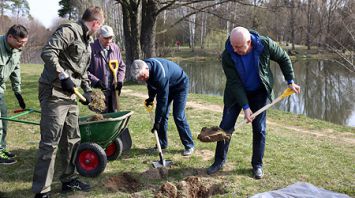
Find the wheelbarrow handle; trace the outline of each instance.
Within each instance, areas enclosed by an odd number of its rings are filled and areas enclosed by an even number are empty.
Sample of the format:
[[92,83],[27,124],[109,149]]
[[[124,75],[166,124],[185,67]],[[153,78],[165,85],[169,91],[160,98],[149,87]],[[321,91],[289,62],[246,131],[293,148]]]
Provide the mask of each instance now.
[[26,109],[17,109],[12,112],[16,113],[20,113],[26,111]]

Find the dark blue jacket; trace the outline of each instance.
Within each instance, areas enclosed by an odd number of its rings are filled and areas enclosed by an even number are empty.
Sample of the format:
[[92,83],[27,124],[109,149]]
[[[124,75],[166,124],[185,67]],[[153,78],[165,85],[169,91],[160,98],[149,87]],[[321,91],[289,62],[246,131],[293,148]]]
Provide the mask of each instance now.
[[147,83],[148,91],[149,98],[153,99],[157,95],[157,103],[155,121],[156,123],[160,123],[163,115],[165,115],[168,109],[168,101],[169,93],[173,93],[173,92],[182,90],[188,88],[187,85],[188,81],[188,77],[185,73],[180,66],[173,62],[162,58],[151,58],[143,60],[147,63],[149,69],[149,79],[145,82]]
[[259,74],[259,67],[258,69],[259,62],[259,58],[264,49],[264,47],[260,40],[259,35],[253,32],[250,32],[251,36],[251,40],[253,45],[252,51],[249,53],[252,53],[253,59],[253,65],[249,65],[251,63],[243,64],[242,60],[242,56],[241,56],[234,52],[233,48],[230,42],[226,42],[226,49],[229,53],[230,54],[232,59],[235,64],[235,67],[243,84],[246,91],[254,91],[258,89],[261,85],[261,80]]

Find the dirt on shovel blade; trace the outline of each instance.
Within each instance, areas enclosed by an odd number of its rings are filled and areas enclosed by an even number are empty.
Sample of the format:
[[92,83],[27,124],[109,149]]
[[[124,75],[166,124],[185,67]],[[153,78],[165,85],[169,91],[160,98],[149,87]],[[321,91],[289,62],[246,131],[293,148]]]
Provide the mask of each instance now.
[[101,91],[96,90],[92,92],[91,96],[92,100],[89,104],[89,109],[91,109],[93,111],[100,113],[104,112],[106,109],[107,108],[105,102],[105,96]]

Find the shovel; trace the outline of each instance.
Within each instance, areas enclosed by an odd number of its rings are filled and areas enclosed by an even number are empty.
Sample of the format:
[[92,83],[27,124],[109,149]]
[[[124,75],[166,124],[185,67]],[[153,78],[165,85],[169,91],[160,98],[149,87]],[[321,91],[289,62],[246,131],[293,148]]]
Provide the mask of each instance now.
[[[287,88],[283,93],[269,104],[268,104],[261,108],[257,111],[252,114],[251,117],[255,117],[254,118],[260,114],[261,113],[268,109],[280,101],[289,96],[295,93],[291,88]],[[238,127],[240,127],[244,125],[245,123],[246,125],[246,121],[242,120],[241,123],[237,124]]]
[[117,80],[118,67],[119,63],[118,65],[118,60],[109,60],[109,66],[111,71],[114,78],[114,85],[116,101],[116,110],[118,113],[119,109],[119,97],[117,88],[118,78]]
[[[99,99],[94,97],[92,100],[92,102],[88,105],[90,110],[91,110],[97,113],[101,113],[105,110],[103,109],[102,109],[98,106],[92,104],[95,103],[100,103],[104,101],[98,101]],[[84,102],[86,102],[86,98],[80,93],[77,87],[74,88],[74,93],[78,98]]]
[[[159,153],[159,161],[156,161],[152,162],[153,167],[155,168],[168,167],[172,165],[172,161],[170,160],[165,160],[163,157],[163,155],[159,139],[157,131],[158,130],[154,130],[155,140],[156,138],[156,143]],[[154,117],[153,112],[154,106],[152,105],[148,106],[144,105],[145,106],[147,111],[149,112],[152,125],[154,124]]]

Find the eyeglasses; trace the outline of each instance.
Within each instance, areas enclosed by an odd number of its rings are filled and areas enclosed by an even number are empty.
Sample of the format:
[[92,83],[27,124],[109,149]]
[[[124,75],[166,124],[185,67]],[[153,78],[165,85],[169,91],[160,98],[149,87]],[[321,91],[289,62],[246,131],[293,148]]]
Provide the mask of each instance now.
[[108,40],[110,40],[114,37],[110,36],[112,37],[102,37],[103,39]]
[[19,38],[15,36],[11,35],[13,39],[14,38],[15,39],[17,43],[22,45],[28,42],[28,38]]

